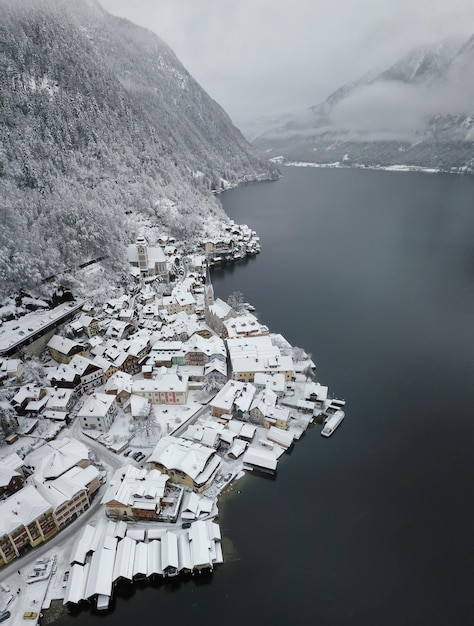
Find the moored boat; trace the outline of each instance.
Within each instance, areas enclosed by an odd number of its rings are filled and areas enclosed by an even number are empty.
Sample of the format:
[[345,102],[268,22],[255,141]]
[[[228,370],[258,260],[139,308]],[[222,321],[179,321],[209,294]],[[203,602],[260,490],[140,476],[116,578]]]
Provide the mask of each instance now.
[[341,410],[337,410],[334,414],[328,417],[325,421],[324,426],[321,432],[321,436],[329,437],[339,425],[345,417],[345,413]]

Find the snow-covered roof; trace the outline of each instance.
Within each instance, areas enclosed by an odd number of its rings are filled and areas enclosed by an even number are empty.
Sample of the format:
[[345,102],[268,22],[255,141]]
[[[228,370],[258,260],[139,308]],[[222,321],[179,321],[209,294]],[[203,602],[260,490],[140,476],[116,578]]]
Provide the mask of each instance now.
[[99,417],[103,417],[107,415],[112,406],[116,401],[115,396],[113,395],[102,393],[94,393],[88,397],[88,398],[84,405],[77,414],[78,418],[86,418],[90,416]]
[[136,547],[136,541],[128,537],[124,537],[118,544],[114,566],[113,577],[114,582],[120,579],[125,579],[131,581],[133,580],[135,551]]
[[19,457],[17,453],[14,452],[0,459],[0,467],[4,469],[10,469],[15,471],[19,471],[25,464],[23,460]]
[[238,338],[226,340],[233,372],[247,373],[266,372],[264,373],[294,371],[293,359],[289,356],[282,355],[278,346],[273,345],[270,336],[259,336],[257,337]]
[[195,481],[200,483],[205,482],[220,465],[220,460],[215,454],[215,450],[195,442],[188,441],[180,438],[167,435],[161,438],[158,442],[148,460],[149,463],[156,463],[161,465],[170,470],[177,470],[183,472]]
[[79,348],[83,351],[85,349],[83,345],[77,342],[66,337],[63,337],[59,335],[53,335],[47,344],[47,347],[60,353],[66,355],[70,354],[74,350]]
[[169,392],[183,393],[187,391],[188,387],[188,377],[185,375],[180,377],[175,373],[161,373],[152,379],[143,379],[133,381],[132,388],[132,392],[140,395],[140,393]]
[[51,505],[32,485],[28,485],[13,494],[8,498],[0,503],[0,536],[12,532],[21,525],[27,525],[46,513],[52,509]]
[[256,391],[255,387],[250,383],[244,383],[240,381],[229,380],[213,399],[210,403],[211,406],[225,411],[231,414],[234,403],[240,410],[245,411],[249,410],[254,395]]
[[248,337],[264,335],[268,335],[269,331],[268,327],[260,323],[256,316],[250,313],[242,314],[235,317],[228,319],[223,322],[228,338]]
[[268,451],[259,449],[254,447],[249,447],[246,451],[243,458],[244,463],[261,468],[267,470],[276,471],[278,461],[272,453]]
[[116,470],[102,499],[102,503],[106,504],[115,501],[129,507],[147,509],[151,504],[151,510],[159,510],[160,506],[160,502],[164,495],[169,476],[156,470],[149,471],[137,468],[131,465],[126,465]]

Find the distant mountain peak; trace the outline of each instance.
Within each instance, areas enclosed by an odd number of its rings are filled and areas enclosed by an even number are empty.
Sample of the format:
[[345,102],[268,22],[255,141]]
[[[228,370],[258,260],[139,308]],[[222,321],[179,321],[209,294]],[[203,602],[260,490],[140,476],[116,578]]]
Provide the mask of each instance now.
[[457,168],[471,169],[474,165],[474,154],[472,148],[473,134],[466,120],[472,118],[474,83],[472,76],[474,65],[474,35],[466,40],[451,38],[432,44],[419,46],[382,71],[373,71],[359,79],[343,85],[324,101],[310,108],[302,115],[294,116],[282,126],[268,130],[254,141],[255,145],[263,149],[271,156],[283,156],[290,160],[328,163],[337,161],[370,165],[408,164],[446,169]]

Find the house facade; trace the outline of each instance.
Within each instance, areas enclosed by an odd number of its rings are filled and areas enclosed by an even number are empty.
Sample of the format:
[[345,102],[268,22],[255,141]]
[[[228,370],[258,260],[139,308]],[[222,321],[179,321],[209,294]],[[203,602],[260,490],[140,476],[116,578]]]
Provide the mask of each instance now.
[[105,432],[109,430],[113,422],[117,412],[117,407],[114,395],[99,393],[93,393],[88,399],[77,415],[83,429],[93,429]]

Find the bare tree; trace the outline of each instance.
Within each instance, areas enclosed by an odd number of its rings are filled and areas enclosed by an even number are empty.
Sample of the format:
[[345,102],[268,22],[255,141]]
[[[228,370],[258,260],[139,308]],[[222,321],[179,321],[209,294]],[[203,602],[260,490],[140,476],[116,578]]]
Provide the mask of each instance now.
[[240,291],[233,291],[229,296],[227,300],[227,304],[233,308],[236,313],[240,313],[245,312],[245,308],[244,297],[243,293]]

